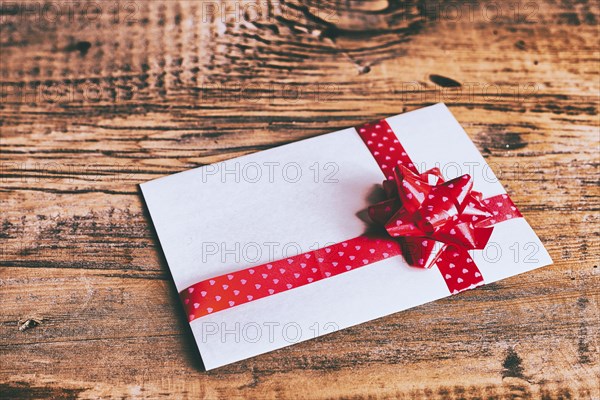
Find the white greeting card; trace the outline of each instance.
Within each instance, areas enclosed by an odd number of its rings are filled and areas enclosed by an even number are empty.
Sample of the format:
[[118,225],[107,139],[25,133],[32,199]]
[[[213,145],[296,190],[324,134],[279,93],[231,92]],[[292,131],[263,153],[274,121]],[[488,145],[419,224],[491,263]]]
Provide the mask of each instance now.
[[[381,182],[387,178],[355,128],[343,130],[154,180],[140,186],[178,291],[184,291],[196,283],[357,238],[370,228],[364,210],[382,199]],[[193,319],[190,323],[206,369],[211,369],[277,349],[451,295],[443,276],[435,268],[423,269],[408,265],[402,256],[394,256],[321,280]],[[487,198],[505,193],[503,187],[457,121],[443,103],[385,119],[387,123],[420,172],[438,166],[447,181],[467,173],[474,179],[474,189]],[[469,251],[483,278],[485,284],[553,263],[546,250],[524,218],[514,218],[495,225],[485,249]],[[521,255],[515,259],[516,247],[521,248]]]

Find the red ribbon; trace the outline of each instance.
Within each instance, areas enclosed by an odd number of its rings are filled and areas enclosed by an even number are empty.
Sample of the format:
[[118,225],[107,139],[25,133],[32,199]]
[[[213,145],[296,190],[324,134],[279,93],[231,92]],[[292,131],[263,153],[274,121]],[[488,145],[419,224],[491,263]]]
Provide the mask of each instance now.
[[[387,179],[382,183],[388,199],[369,208],[369,215],[374,222],[385,227],[386,234],[365,235],[309,252],[205,280],[186,288],[180,294],[190,321],[206,315],[324,279],[392,257],[402,255],[410,265],[422,268],[438,267],[451,293],[456,293],[481,285],[484,279],[467,251],[485,248],[496,223],[522,216],[506,194],[484,199],[481,193],[472,190],[473,179],[467,174],[446,182],[437,167],[420,174],[385,120],[360,126],[357,130]],[[442,248],[434,254],[437,242]]]

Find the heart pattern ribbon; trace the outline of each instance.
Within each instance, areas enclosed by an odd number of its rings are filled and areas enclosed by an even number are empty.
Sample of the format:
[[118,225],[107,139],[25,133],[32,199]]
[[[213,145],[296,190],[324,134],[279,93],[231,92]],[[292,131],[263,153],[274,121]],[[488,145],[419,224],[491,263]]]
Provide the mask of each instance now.
[[483,277],[468,251],[484,249],[496,223],[522,216],[506,194],[485,198],[478,192],[473,190],[473,179],[468,174],[446,181],[437,167],[420,174],[386,121],[382,120],[357,127],[357,131],[387,179],[382,184],[388,199],[369,207],[369,216],[377,224],[385,228],[383,232],[367,234],[312,251],[204,280],[192,285],[179,293],[190,322],[200,317],[345,273],[391,257],[403,256],[410,266],[427,269],[437,266],[451,293],[457,293],[483,284]]

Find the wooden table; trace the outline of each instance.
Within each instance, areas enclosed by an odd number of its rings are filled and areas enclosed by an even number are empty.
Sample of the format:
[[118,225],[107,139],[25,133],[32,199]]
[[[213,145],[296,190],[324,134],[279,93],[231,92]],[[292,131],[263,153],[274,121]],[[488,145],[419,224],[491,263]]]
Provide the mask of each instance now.
[[[600,399],[598,187],[600,48],[598,42],[599,3],[594,1],[480,2],[476,7],[462,2],[332,2],[247,1],[234,3],[135,0],[115,2],[0,2],[1,99],[0,106],[1,153],[0,392],[2,398],[230,398]],[[445,101],[490,163],[552,255],[555,265],[213,371],[204,372],[137,185],[148,180],[438,102]]]

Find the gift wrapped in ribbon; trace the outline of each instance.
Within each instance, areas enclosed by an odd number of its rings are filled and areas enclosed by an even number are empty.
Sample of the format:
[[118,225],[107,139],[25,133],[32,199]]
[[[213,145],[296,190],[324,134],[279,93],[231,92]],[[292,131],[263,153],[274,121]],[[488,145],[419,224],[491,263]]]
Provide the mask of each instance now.
[[[486,162],[447,108],[441,104],[162,178],[140,185],[205,366],[209,369],[266,352],[341,329],[552,263],[548,254]],[[261,243],[284,244],[278,254],[262,252],[251,258],[242,251],[251,244],[260,250]],[[271,173],[277,166],[296,173],[279,179]],[[529,248],[526,259],[513,250]],[[289,243],[296,251],[290,254],[283,251]],[[254,171],[250,179],[245,172]]]

